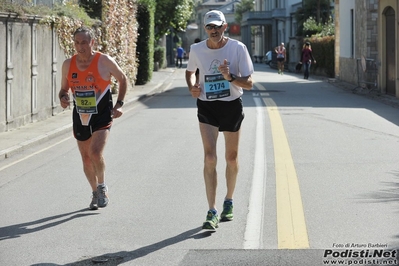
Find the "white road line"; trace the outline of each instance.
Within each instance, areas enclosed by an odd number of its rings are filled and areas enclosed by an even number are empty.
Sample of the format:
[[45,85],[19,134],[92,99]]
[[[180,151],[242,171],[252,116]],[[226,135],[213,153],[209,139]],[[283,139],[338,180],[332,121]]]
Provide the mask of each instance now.
[[0,171],[4,170],[27,159],[32,157],[47,150],[60,144],[70,139],[72,137],[68,137],[52,145],[40,150],[33,153],[27,156],[15,161],[4,166],[0,168]]
[[264,202],[265,198],[264,191],[266,183],[266,170],[265,142],[264,125],[265,121],[264,116],[264,106],[259,98],[254,98],[256,106],[257,114],[256,137],[254,164],[254,171],[252,180],[252,184],[249,203],[249,208],[247,216],[247,221],[244,238],[244,249],[261,249],[263,245],[262,237],[263,235],[263,224]]

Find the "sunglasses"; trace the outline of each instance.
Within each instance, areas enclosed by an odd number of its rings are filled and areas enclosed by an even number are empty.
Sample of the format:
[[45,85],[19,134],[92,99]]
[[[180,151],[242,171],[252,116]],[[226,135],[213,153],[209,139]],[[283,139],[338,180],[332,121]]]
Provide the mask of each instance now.
[[207,30],[211,30],[215,29],[218,30],[222,28],[223,26],[223,24],[219,26],[213,25],[214,26],[210,25],[206,25],[205,27]]

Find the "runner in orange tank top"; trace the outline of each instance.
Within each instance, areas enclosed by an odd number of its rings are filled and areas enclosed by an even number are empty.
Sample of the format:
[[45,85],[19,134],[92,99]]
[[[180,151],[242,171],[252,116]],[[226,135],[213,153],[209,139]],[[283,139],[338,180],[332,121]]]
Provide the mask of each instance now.
[[[70,106],[69,89],[72,93],[74,106],[73,111],[73,130],[83,162],[84,172],[89,183],[92,189],[92,200],[89,206],[93,211],[99,207],[106,207],[109,201],[108,194],[108,189],[105,183],[105,161],[103,157],[103,151],[109,135],[109,130],[112,124],[113,118],[119,118],[123,113],[122,109],[123,101],[127,87],[127,80],[125,75],[114,59],[107,55],[102,53],[93,51],[94,40],[94,36],[91,30],[85,27],[81,27],[76,30],[73,36],[76,53],[73,57],[64,61],[62,68],[61,88],[59,93],[60,103],[64,109]],[[111,79],[111,75],[119,82],[119,91],[116,104],[113,105],[110,87]]]

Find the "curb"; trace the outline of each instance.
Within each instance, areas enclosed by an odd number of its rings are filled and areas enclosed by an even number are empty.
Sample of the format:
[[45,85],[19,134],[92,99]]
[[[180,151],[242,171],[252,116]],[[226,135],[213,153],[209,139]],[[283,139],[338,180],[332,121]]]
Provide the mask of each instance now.
[[[43,134],[31,139],[24,141],[19,144],[5,149],[0,151],[0,160],[3,160],[9,158],[14,155],[23,151],[28,148],[32,147],[36,145],[42,144],[60,135],[65,134],[72,131],[72,117],[71,122],[61,127]],[[161,93],[165,91],[163,87],[167,88],[167,79],[176,72],[171,70],[170,75],[165,76],[163,79],[156,83],[154,87],[147,92],[131,98],[125,97],[128,98],[124,105],[125,106],[129,106],[136,102],[146,98],[154,95],[157,93]],[[64,114],[67,112],[72,113],[72,109],[70,106],[70,109],[65,111]],[[113,97],[114,103],[116,100],[117,94],[114,94]],[[137,87],[133,87],[131,90],[137,90]],[[141,87],[145,87],[147,85],[140,85]],[[152,85],[150,80],[148,84]],[[129,90],[128,90],[126,95],[128,96]],[[68,116],[71,117],[71,114]]]

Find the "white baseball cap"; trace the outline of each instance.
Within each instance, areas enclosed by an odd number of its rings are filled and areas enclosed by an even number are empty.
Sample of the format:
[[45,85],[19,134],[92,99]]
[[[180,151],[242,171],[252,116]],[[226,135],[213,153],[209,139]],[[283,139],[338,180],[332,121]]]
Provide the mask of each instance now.
[[204,25],[214,24],[215,25],[219,26],[226,22],[224,14],[220,11],[216,10],[213,10],[206,13],[204,19]]

